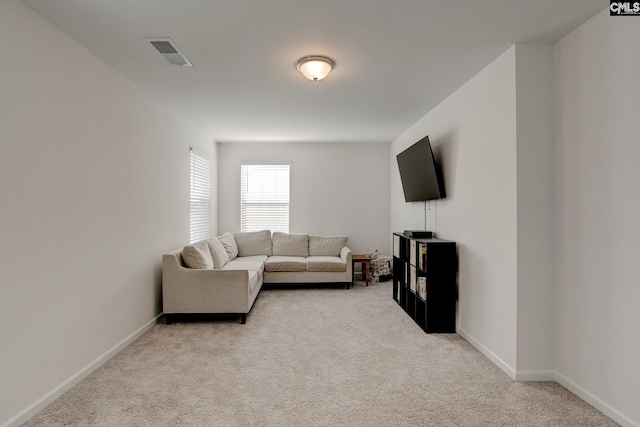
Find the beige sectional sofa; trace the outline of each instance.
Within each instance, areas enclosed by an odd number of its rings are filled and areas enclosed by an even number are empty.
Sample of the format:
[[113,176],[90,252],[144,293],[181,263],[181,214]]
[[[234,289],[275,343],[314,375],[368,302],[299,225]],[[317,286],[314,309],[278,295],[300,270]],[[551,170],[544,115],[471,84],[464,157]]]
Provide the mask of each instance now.
[[181,314],[238,314],[243,324],[264,283],[271,284],[301,284],[340,283],[349,289],[352,278],[352,252],[346,245],[347,237],[331,235],[274,233],[265,230],[257,232],[225,234],[178,249],[163,255],[163,310],[168,324],[179,319]]

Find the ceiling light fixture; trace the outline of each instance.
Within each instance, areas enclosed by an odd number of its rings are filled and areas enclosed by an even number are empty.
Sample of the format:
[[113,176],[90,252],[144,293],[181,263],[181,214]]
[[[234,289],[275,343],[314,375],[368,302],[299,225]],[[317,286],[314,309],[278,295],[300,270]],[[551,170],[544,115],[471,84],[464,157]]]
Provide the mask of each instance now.
[[332,70],[335,66],[335,63],[332,59],[325,56],[312,55],[310,56],[306,56],[299,59],[296,64],[297,69],[309,80],[316,81],[324,79]]

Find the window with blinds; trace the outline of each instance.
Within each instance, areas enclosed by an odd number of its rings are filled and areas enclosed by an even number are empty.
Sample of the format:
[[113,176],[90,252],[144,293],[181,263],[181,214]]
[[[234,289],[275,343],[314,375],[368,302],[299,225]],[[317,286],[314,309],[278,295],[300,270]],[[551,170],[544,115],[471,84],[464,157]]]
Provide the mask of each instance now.
[[289,232],[289,199],[290,165],[241,165],[241,231],[245,232],[265,230]]
[[206,239],[210,237],[210,161],[208,155],[192,148],[190,150],[190,243]]

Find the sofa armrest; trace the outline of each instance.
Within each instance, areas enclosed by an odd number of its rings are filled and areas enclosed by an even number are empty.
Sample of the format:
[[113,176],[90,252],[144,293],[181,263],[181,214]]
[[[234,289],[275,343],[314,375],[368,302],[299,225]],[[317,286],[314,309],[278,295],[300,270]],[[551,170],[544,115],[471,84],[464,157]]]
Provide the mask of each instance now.
[[351,276],[352,278],[352,271],[353,267],[352,258],[352,251],[346,246],[344,246],[341,250],[340,254],[340,258],[346,263],[347,267],[347,272],[350,278]]
[[181,249],[163,255],[162,289],[164,313],[247,313],[249,309],[249,272],[245,270],[207,270],[191,269],[182,265],[181,258]]
[[346,246],[344,246],[341,250],[340,254],[340,258],[344,261],[347,262],[351,262],[352,255],[352,251]]

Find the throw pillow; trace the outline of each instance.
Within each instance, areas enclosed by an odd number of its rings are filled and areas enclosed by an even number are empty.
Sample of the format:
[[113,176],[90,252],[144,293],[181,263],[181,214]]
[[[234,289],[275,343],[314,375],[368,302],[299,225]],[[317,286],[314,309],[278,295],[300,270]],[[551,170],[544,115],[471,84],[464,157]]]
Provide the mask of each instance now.
[[186,266],[192,269],[213,269],[214,265],[208,245],[206,241],[201,241],[188,246],[185,246],[182,252],[182,257]]
[[217,269],[221,269],[229,260],[229,256],[225,248],[220,241],[216,238],[206,239],[213,260],[214,268]]
[[339,256],[342,248],[346,245],[349,237],[338,235],[325,235],[311,234],[309,237],[309,256]]
[[238,247],[233,235],[229,232],[225,232],[222,236],[218,236],[218,239],[225,249],[229,257],[229,261],[235,259],[238,255]]
[[234,236],[238,246],[238,256],[244,256],[263,255],[272,256],[272,249],[271,234],[270,230],[262,230],[264,231],[252,232],[247,232],[235,233]]
[[274,232],[272,237],[273,255],[280,256],[288,256],[307,257],[309,254],[309,236],[306,234],[291,234],[280,232]]

